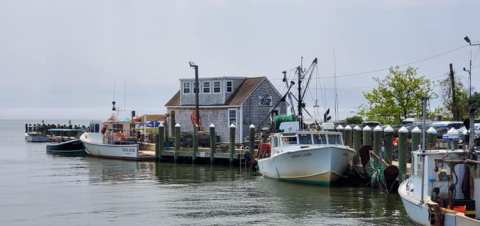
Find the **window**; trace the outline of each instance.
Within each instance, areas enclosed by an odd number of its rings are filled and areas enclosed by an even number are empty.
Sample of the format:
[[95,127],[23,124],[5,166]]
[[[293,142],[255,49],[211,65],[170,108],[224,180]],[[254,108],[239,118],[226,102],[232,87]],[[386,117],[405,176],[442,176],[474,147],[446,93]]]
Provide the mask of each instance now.
[[260,106],[272,106],[272,96],[271,96],[267,94],[268,95],[259,96],[259,102]]
[[213,89],[214,93],[220,93],[221,91],[220,87],[221,87],[220,83],[221,85],[220,81],[215,81],[214,84]]
[[237,119],[237,111],[234,109],[230,109],[229,112],[229,125],[233,125],[232,124],[236,125]]
[[326,144],[327,142],[326,143],[326,139],[325,135],[321,134],[314,134],[313,137],[314,143],[317,144]]
[[297,143],[297,137],[295,136],[286,136],[282,137],[283,144],[288,145],[298,144]]
[[227,81],[226,84],[226,92],[229,93],[233,91],[233,82],[231,81]]
[[299,140],[299,144],[312,144],[312,141],[311,134],[299,134],[298,136]]
[[183,93],[186,94],[190,93],[191,91],[191,83],[189,82],[183,82]]
[[210,93],[210,82],[203,82],[203,93]]
[[328,143],[331,144],[341,144],[340,137],[339,135],[328,135]]

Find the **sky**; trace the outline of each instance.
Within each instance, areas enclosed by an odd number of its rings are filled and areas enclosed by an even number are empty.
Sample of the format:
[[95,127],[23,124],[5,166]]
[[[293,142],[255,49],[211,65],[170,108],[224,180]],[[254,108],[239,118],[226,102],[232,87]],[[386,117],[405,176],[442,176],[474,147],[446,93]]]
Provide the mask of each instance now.
[[[458,80],[468,83],[468,75],[461,70],[468,62],[471,50],[473,57],[472,87],[480,87],[480,48],[469,48],[462,38],[468,34],[473,41],[480,41],[479,16],[480,0],[347,0],[343,1],[273,0],[189,0],[164,1],[154,0],[42,0],[0,0],[0,119],[104,119],[109,115],[114,97],[122,109],[134,109],[139,113],[163,113],[165,104],[179,88],[179,78],[188,78],[194,75],[187,62],[192,61],[198,64],[201,77],[224,76],[267,76],[284,93],[281,71],[286,70],[293,76],[292,68],[298,65],[303,55],[305,67],[317,56],[319,61],[318,68],[308,101],[318,99],[321,109],[334,108],[334,72],[336,75],[339,111],[338,118],[353,115],[365,101],[361,94],[377,86],[373,78],[386,76],[388,67],[397,65],[417,67],[419,73],[434,81],[446,78],[449,63],[453,63]],[[438,104],[441,100],[433,100],[432,104]]]

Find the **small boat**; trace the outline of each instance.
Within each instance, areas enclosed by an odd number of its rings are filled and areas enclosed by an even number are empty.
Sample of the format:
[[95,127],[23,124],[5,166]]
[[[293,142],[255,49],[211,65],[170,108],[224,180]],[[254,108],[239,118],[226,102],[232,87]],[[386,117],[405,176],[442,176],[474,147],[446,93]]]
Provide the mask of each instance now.
[[58,143],[51,143],[46,145],[46,152],[50,154],[72,155],[81,155],[86,154],[84,150],[84,146],[81,140],[77,139],[72,139],[74,140],[70,140]]
[[25,133],[25,140],[28,142],[48,142],[49,140],[48,136],[43,134],[39,132],[27,132],[29,133]]
[[338,132],[324,131],[296,131],[298,132],[280,133],[275,133],[270,136],[270,143],[262,145],[261,149],[262,155],[258,161],[259,171],[266,177],[289,181],[328,185],[340,178],[346,170],[356,151],[343,144],[342,134]]

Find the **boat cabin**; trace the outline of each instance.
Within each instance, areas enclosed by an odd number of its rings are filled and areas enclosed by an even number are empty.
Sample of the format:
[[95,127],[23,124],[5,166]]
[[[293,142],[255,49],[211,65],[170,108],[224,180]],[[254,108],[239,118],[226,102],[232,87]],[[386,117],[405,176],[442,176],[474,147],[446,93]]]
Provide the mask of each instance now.
[[270,139],[271,139],[272,154],[280,153],[284,151],[283,149],[292,146],[297,146],[316,145],[343,145],[343,140],[342,133],[337,132],[317,131],[319,132],[305,131],[300,131],[295,133],[277,133],[272,135]]

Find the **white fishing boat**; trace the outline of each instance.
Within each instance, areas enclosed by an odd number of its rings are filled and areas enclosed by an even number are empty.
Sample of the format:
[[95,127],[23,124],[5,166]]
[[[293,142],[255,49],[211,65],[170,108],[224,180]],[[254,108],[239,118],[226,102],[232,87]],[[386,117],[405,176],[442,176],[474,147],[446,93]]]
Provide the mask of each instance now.
[[258,159],[258,164],[260,173],[267,177],[283,180],[328,185],[342,176],[354,156],[355,151],[347,146],[343,144],[342,134],[338,132],[318,131],[298,131],[291,133],[275,133],[270,136],[270,143],[267,145],[262,145],[262,149],[270,148],[270,153],[266,152],[262,158]]

